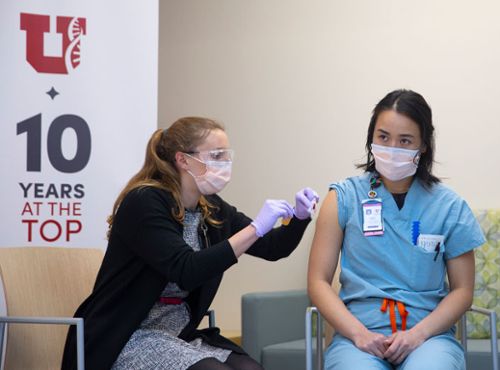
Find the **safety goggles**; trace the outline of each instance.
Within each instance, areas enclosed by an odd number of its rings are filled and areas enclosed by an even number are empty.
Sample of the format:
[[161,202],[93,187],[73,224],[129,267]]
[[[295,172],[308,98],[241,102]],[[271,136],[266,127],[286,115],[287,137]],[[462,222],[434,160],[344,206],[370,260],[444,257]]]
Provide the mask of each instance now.
[[199,156],[200,160],[205,163],[210,162],[232,162],[234,155],[234,150],[230,149],[214,149],[216,150],[200,151],[193,151],[185,152],[185,154],[195,154]]

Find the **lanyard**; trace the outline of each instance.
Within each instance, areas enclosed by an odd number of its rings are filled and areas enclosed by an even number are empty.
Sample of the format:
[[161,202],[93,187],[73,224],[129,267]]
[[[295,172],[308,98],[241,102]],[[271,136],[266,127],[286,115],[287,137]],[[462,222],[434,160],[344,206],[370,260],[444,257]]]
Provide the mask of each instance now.
[[368,193],[369,198],[372,198],[370,199],[377,197],[377,193],[374,189],[379,187],[382,183],[382,181],[380,177],[378,176],[372,176],[370,180],[370,189]]

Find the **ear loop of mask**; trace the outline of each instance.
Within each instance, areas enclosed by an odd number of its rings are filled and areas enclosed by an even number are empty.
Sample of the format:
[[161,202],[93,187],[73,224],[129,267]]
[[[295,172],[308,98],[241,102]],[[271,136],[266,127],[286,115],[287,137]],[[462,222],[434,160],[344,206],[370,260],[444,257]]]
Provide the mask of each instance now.
[[184,153],[184,154],[197,161],[203,164],[205,164],[206,168],[206,172],[203,175],[195,176],[191,171],[187,170],[188,173],[195,178],[198,177],[203,177],[207,174],[208,170],[208,167],[206,163],[199,159],[194,157],[187,153]]
[[420,149],[419,151],[415,156],[413,160],[413,163],[418,167],[421,156]]
[[[422,144],[414,158],[413,162],[418,168],[419,163],[421,159],[421,157],[423,153],[421,152],[422,148],[426,145],[423,143]],[[417,162],[415,162],[415,159],[417,159]]]

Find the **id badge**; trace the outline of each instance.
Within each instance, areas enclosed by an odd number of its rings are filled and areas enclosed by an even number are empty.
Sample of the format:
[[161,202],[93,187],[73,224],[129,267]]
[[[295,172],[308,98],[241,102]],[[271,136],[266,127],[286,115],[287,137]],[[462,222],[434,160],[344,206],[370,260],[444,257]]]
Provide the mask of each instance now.
[[365,236],[383,235],[384,229],[382,213],[382,200],[378,198],[368,199],[362,201],[363,223],[363,231]]

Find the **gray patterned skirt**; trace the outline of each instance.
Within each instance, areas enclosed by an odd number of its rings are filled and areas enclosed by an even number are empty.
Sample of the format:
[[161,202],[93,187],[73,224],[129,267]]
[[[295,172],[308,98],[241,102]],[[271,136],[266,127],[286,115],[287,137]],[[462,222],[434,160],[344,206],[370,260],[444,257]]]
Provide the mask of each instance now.
[[[200,361],[207,358],[215,358],[222,362],[226,361],[231,351],[210,345],[200,338],[187,342],[177,337],[189,322],[191,317],[189,307],[185,302],[178,304],[167,304],[160,302],[156,302],[137,330],[132,335],[113,365],[112,370],[185,370]],[[196,251],[200,250],[197,228],[202,218],[200,210],[194,211],[186,210],[184,222],[190,225],[184,227],[183,236],[187,243]],[[161,295],[162,297],[183,298],[187,298],[188,292],[182,290],[175,284],[169,283]]]

